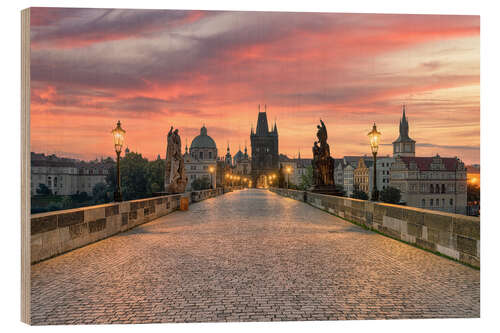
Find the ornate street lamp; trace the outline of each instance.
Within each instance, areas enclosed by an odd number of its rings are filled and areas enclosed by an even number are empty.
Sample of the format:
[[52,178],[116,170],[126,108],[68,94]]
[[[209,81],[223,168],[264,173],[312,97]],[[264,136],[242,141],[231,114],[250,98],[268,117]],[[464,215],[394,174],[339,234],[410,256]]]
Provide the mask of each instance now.
[[114,128],[111,132],[113,136],[116,155],[117,155],[117,172],[116,189],[114,195],[114,202],[118,202],[122,201],[121,187],[120,174],[120,154],[123,146],[124,138],[125,131],[121,127],[120,121],[118,121],[115,130]]
[[376,158],[380,141],[380,139],[381,133],[377,131],[376,124],[374,123],[373,127],[371,132],[367,133],[370,139],[370,143],[372,152],[374,158],[373,179],[373,187],[371,200],[374,201],[378,201],[379,199],[379,192],[377,188],[377,180],[376,175],[377,177],[376,168]]
[[289,187],[289,180],[290,174],[292,170],[290,166],[288,166],[286,167],[287,177],[287,190]]

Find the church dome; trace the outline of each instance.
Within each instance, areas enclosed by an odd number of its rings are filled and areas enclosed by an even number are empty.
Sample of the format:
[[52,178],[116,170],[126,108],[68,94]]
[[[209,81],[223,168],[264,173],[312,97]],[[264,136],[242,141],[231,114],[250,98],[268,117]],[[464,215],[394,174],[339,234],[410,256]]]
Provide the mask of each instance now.
[[200,131],[200,135],[194,138],[192,142],[190,147],[191,149],[196,148],[216,148],[216,144],[214,140],[211,137],[207,135],[207,130],[205,126],[203,126]]

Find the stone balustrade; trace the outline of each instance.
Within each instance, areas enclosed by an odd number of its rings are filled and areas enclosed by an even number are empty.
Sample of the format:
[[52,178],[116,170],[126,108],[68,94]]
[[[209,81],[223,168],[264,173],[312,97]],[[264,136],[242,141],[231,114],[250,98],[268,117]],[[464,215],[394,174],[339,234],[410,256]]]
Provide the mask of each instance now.
[[480,218],[448,213],[405,206],[381,203],[342,197],[331,196],[302,191],[274,188],[270,188],[271,191],[283,196],[308,203],[313,206],[329,212],[340,217],[391,237],[452,258],[475,267],[480,267]]
[[233,188],[221,188],[189,192],[181,194],[168,195],[150,198],[71,209],[31,215],[31,263],[35,263],[108,237],[163,216],[178,209],[180,205],[180,197],[189,197],[189,202],[193,203],[224,194],[233,190]]

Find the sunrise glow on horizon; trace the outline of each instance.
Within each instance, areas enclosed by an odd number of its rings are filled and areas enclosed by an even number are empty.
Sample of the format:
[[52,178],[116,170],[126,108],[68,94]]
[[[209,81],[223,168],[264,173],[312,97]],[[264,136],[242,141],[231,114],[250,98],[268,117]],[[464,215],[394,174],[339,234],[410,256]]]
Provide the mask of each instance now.
[[382,134],[379,155],[392,154],[392,143],[398,136],[398,127],[404,103],[412,137],[416,142],[416,156],[459,156],[466,164],[479,163],[480,147],[480,91],[479,16],[412,15],[204,11],[33,8],[31,13],[31,151],[87,160],[114,155],[111,130],[119,119],[126,132],[124,145],[150,159],[165,155],[167,134],[171,126],[178,128],[184,145],[198,135],[203,124],[217,144],[220,156],[225,154],[229,142],[232,155],[246,144],[250,150],[250,129],[256,125],[259,104],[266,104],[269,124],[277,123],[280,153],[296,158],[299,151],[302,157],[309,158],[320,117],[326,124],[333,157],[371,154],[367,134],[375,123]]

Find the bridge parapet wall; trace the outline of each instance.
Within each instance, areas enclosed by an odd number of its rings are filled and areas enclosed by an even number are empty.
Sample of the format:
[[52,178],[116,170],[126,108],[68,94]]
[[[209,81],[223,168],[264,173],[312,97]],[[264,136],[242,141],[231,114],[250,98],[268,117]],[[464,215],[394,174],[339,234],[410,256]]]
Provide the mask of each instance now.
[[181,194],[169,195],[123,202],[106,204],[52,212],[35,214],[31,214],[31,263],[35,263],[108,237],[168,214],[180,208],[180,197],[187,197],[191,203],[202,201],[225,193],[224,188],[216,188],[216,189],[188,192]]
[[340,217],[374,230],[386,235],[434,252],[442,254],[462,262],[480,268],[480,218],[424,209],[355,199],[318,194],[305,191],[272,188],[271,191],[283,196],[306,202],[313,206],[329,212]]

